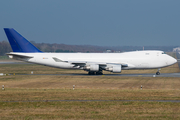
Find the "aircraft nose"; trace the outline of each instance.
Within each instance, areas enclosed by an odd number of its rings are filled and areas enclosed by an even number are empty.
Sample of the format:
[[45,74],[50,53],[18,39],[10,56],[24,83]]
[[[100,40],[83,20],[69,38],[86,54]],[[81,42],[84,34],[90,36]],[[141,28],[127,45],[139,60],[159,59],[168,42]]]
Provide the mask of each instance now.
[[177,61],[175,58],[171,57],[170,62],[171,64],[175,64]]
[[174,58],[174,63],[177,63],[177,59]]

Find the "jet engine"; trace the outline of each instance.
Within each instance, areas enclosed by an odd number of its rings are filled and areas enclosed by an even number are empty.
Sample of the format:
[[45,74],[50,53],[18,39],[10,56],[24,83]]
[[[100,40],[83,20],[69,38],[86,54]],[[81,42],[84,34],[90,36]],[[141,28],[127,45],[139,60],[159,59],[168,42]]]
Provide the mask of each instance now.
[[93,64],[91,65],[85,66],[84,70],[85,69],[89,71],[93,71],[95,72],[99,71],[99,65]]
[[121,73],[121,67],[123,66],[119,65],[113,65],[115,66],[111,66],[105,69],[107,70],[114,73]]

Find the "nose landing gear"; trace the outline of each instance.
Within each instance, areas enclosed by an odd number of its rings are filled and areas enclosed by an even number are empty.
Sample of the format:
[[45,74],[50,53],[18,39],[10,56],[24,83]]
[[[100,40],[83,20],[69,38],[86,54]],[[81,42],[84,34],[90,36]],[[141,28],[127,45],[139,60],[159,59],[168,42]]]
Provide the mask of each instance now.
[[160,71],[161,69],[160,67],[156,73],[156,75],[160,75]]

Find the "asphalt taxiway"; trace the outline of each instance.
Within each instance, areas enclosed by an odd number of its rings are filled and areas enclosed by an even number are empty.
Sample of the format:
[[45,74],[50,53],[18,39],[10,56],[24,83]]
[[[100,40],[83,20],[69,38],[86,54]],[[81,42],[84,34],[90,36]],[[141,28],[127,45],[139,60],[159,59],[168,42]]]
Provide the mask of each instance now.
[[[117,76],[115,75],[120,76],[127,76],[131,77],[129,76],[134,77],[180,77],[180,73],[161,73],[160,75],[152,74],[116,74],[112,76]],[[110,76],[110,75],[109,74],[109,76]]]
[[[95,75],[81,74],[15,74],[18,75],[40,75],[49,76],[47,75],[54,76],[93,76],[91,77],[96,76],[119,76],[134,77],[180,77],[180,73],[161,73],[160,75],[150,74],[109,74],[99,75]],[[10,74],[8,75],[12,75],[14,74]]]

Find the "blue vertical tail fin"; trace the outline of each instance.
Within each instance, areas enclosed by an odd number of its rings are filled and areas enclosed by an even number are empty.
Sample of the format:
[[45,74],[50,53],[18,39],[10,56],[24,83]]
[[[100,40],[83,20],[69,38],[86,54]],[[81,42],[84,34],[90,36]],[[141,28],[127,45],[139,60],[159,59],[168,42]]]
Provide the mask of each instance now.
[[14,52],[22,52],[27,53],[42,52],[38,49],[32,44],[21,35],[16,31],[12,28],[4,28],[4,30],[8,39],[10,44],[13,51]]

